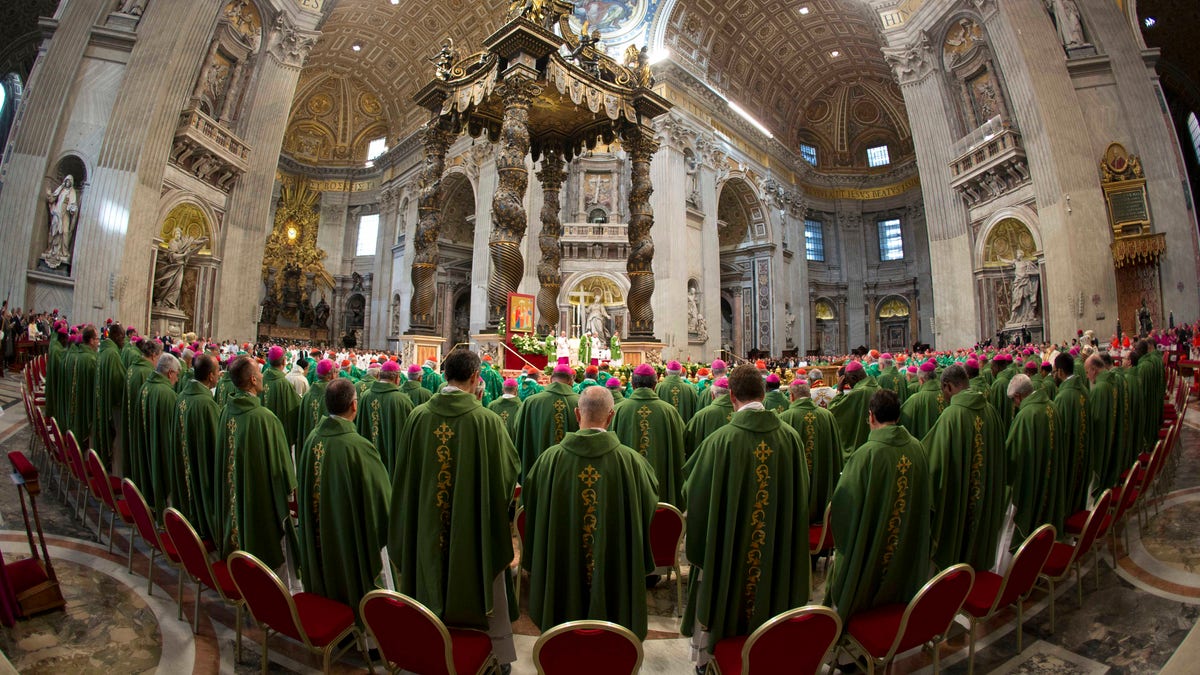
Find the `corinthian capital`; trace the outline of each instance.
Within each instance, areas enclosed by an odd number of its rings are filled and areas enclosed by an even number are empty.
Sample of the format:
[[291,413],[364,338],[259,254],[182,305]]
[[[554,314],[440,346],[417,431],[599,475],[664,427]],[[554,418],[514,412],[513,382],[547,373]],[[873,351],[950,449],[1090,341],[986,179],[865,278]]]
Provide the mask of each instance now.
[[285,13],[280,12],[277,16],[269,38],[269,52],[277,61],[286,66],[296,68],[302,67],[321,34],[317,32],[302,30],[294,25]]
[[925,31],[921,31],[920,36],[907,46],[896,48],[888,48],[884,50],[885,61],[891,66],[895,80],[902,86],[922,81],[934,71],[934,56],[928,35]]

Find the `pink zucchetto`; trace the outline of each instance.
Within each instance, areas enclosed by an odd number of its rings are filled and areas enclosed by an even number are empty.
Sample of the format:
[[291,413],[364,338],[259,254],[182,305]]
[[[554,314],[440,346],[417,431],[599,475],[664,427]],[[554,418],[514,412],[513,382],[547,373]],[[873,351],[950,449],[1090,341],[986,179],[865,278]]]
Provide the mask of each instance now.
[[1047,361],[1043,361],[1041,365],[1042,369],[1051,369],[1053,368],[1053,364],[1051,362]]
[[284,353],[282,347],[276,345],[270,348],[267,355],[268,361],[273,362],[282,360]]
[[886,360],[893,360],[893,355],[890,353],[883,353],[880,357],[881,359]]
[[611,389],[614,388],[619,388],[622,386],[620,380],[614,377],[610,377],[605,384],[606,387]]
[[917,366],[908,366],[907,369],[907,373],[911,374],[915,374],[919,371],[918,370]]
[[381,372],[387,372],[389,373],[394,372],[398,373],[400,370],[399,364],[397,362],[388,360],[384,363],[380,367]]
[[423,372],[420,366],[416,364],[409,365],[407,372],[409,376],[417,375]]
[[571,366],[561,363],[557,364],[552,372],[555,374],[564,374],[574,376],[574,371],[569,367]]
[[331,360],[327,359],[323,359],[317,363],[316,373],[319,377],[323,377],[336,369],[336,364]]
[[1077,347],[1072,347],[1069,352],[1070,356],[1075,357],[1079,355],[1081,350]]
[[671,371],[682,371],[682,365],[676,360],[672,360],[666,365],[666,370]]
[[655,376],[656,373],[653,367],[648,364],[643,363],[636,367],[633,374],[636,376]]
[[780,383],[780,379],[778,375],[773,373],[767,376],[766,381],[769,384],[776,384]]
[[557,361],[557,365],[569,365],[569,357],[564,356],[562,357],[558,357]]
[[845,371],[846,373],[862,371],[863,367],[862,363],[857,361],[851,361],[845,365]]
[[516,388],[519,386],[516,380],[512,378],[508,378],[502,383],[503,388]]
[[715,371],[719,370],[723,371],[727,370],[727,365],[725,361],[719,359],[712,361],[711,368]]
[[930,360],[926,361],[919,366],[919,370],[922,372],[936,372],[937,365],[935,361]]
[[979,369],[980,365],[979,361],[975,358],[971,358],[966,361],[966,367],[970,368]]
[[1024,371],[1038,371],[1040,363],[1035,360],[1028,360],[1024,365]]
[[724,389],[729,389],[729,381],[727,377],[723,377],[718,379],[713,383],[713,387],[716,387]]

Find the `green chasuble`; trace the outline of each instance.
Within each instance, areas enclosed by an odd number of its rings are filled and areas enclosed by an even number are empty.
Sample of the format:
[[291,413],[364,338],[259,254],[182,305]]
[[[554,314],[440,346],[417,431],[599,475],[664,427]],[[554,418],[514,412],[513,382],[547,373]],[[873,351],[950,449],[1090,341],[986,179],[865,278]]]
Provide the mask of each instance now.
[[766,392],[763,402],[765,409],[779,413],[783,413],[789,408],[790,402],[785,394],[780,389]]
[[673,406],[659,398],[651,388],[642,387],[635,390],[622,406],[616,409],[611,427],[622,444],[633,449],[648,460],[654,470],[657,481],[659,500],[685,510],[682,499],[684,452],[684,422]]
[[[421,382],[421,386],[432,395],[440,392],[445,382],[444,378],[434,369],[427,366],[422,366],[423,374]],[[414,406],[419,404],[414,401]]]
[[1135,367],[1129,367],[1124,370],[1126,386],[1129,392],[1130,404],[1126,418],[1129,427],[1128,436],[1129,445],[1127,466],[1131,464],[1145,448],[1144,444],[1146,420],[1146,397],[1148,393],[1143,376]]
[[320,424],[322,419],[327,416],[325,398],[325,393],[329,382],[325,380],[316,380],[301,399],[301,401],[297,416],[297,447],[303,448],[306,443],[309,434]]
[[283,425],[288,446],[292,447],[297,443],[296,436],[298,429],[298,414],[300,402],[300,397],[291,383],[287,381],[285,372],[277,368],[267,368],[263,376],[263,386],[259,398],[263,406],[275,414]]
[[370,375],[366,375],[355,383],[356,394],[360,402],[369,390],[372,384],[378,381],[377,378]]
[[218,503],[222,505],[223,526],[219,549],[223,558],[235,550],[244,550],[256,556],[272,569],[276,569],[285,561],[282,540],[287,533],[290,545],[295,546],[288,507],[288,500],[296,485],[294,466],[282,424],[275,415],[261,405],[258,397],[239,391],[230,397],[222,412],[220,423],[221,432],[216,475],[220,481],[217,493]]
[[902,404],[908,399],[908,388],[903,377],[895,366],[891,366],[882,372],[877,379],[880,388],[890,390],[896,393],[899,401]]
[[691,458],[684,490],[688,505],[686,555],[696,569],[689,582],[689,598],[680,633],[691,635],[697,623],[710,633],[709,652],[723,638],[748,634],[775,615],[805,605],[810,595],[810,563],[808,541],[808,476],[801,437],[772,411],[744,409],[735,413],[731,422],[706,439]]
[[591,358],[591,349],[592,345],[590,337],[584,336],[579,339],[578,354],[579,362],[585,367],[590,364]]
[[1057,409],[1043,390],[1036,390],[1023,401],[1017,411],[1007,437],[1008,479],[1011,492],[1011,500],[1015,507],[1015,533],[1012,544],[1018,545],[1043,524],[1053,524],[1057,531],[1062,531],[1064,516],[1062,505],[1062,497],[1056,472],[1059,461],[1057,446],[1060,422]]
[[923,383],[916,394],[908,398],[902,405],[899,421],[900,425],[904,426],[914,438],[923,439],[938,419],[945,407],[945,400],[937,378]]
[[730,422],[734,413],[733,407],[728,394],[724,394],[713,400],[711,404],[698,411],[686,425],[684,434],[685,454],[688,459],[692,457],[703,441],[716,431]]
[[870,430],[868,424],[868,408],[870,399],[879,388],[875,380],[868,376],[854,385],[852,389],[842,392],[831,401],[828,409],[835,417],[844,455],[848,456],[866,441]]
[[598,386],[598,382],[592,378],[585,378],[573,387],[573,391],[578,394],[582,393],[587,388],[594,386]]
[[88,447],[96,413],[94,392],[97,364],[97,353],[89,347],[82,345],[74,358],[67,361],[70,368],[69,376],[70,380],[68,412],[67,417],[68,426],[75,436],[81,449]]
[[123,423],[119,416],[124,399],[125,368],[120,358],[120,351],[110,339],[104,339],[101,343],[97,358],[96,375],[94,385],[95,417],[93,439],[93,447],[111,471],[113,434]]
[[1064,515],[1068,516],[1087,507],[1088,489],[1092,479],[1093,468],[1092,459],[1092,448],[1090,439],[1089,396],[1084,379],[1077,374],[1060,383],[1059,393],[1054,402],[1062,422],[1059,429],[1059,455],[1060,461],[1058,475],[1062,482]]
[[515,443],[516,435],[516,425],[518,410],[521,405],[521,400],[516,396],[507,397],[503,394],[488,405],[488,409],[500,416],[510,437]]
[[1136,368],[1140,376],[1143,389],[1143,401],[1142,448],[1151,449],[1158,439],[1158,432],[1161,426],[1165,392],[1165,378],[1162,354],[1154,348],[1140,359]]
[[373,444],[383,464],[388,470],[388,476],[394,475],[396,459],[400,452],[399,446],[401,434],[408,416],[414,408],[409,397],[402,393],[396,383],[376,381],[370,385],[370,390],[359,400],[356,421],[357,432]]
[[614,403],[614,407],[619,404],[626,400],[626,398],[622,390],[618,388],[608,388],[608,390],[612,396]]
[[843,459],[836,421],[829,411],[818,406],[809,398],[801,398],[791,403],[790,408],[781,415],[781,420],[797,431],[803,441],[810,488],[809,511],[810,523],[822,523],[826,506],[831,498],[842,471]]
[[503,393],[503,383],[504,379],[489,363],[485,362],[481,365],[481,377],[485,385],[485,392],[482,404],[486,407],[492,402],[500,398]]
[[1057,395],[1058,388],[1053,376],[1049,375],[1044,376],[1039,386],[1039,388],[1046,392],[1048,399],[1052,401]]
[[65,424],[65,418],[60,410],[61,403],[66,400],[66,392],[62,381],[61,374],[67,349],[56,338],[51,340],[48,350],[46,366],[45,395],[45,412]]
[[423,381],[409,380],[400,387],[400,390],[409,397],[412,404],[415,407],[426,402],[431,398],[433,394],[422,386]]
[[689,422],[699,407],[696,393],[694,387],[680,376],[667,376],[658,383],[655,392],[659,398],[675,407],[681,416],[685,424]]
[[179,395],[176,410],[176,430],[180,455],[184,471],[183,491],[175,494],[185,494],[187,499],[176,499],[174,505],[188,518],[202,538],[217,541],[217,536],[222,530],[222,505],[216,502],[214,497],[218,488],[218,480],[215,469],[218,458],[219,425],[221,410],[216,403],[212,392],[201,383],[192,379]]
[[176,449],[175,423],[177,396],[169,379],[156,371],[152,371],[141,388],[137,401],[140,408],[140,421],[138,447],[142,455],[146,457],[149,465],[149,479],[139,486],[148,503],[160,515],[166,507],[173,488],[183,482],[183,468]]
[[1006,431],[1010,424],[1014,413],[1011,400],[1008,396],[1007,389],[1013,375],[1012,369],[1006,369],[999,374],[991,386],[987,399],[993,407]]
[[218,405],[223,407],[227,402],[229,397],[233,395],[238,391],[227,370],[219,377],[215,392],[215,400]]
[[379,454],[371,443],[356,432],[354,423],[337,416],[327,416],[311,435],[298,455],[297,499],[299,528],[299,572],[305,591],[347,604],[356,611],[362,597],[378,587],[376,580],[382,568],[381,552],[386,543],[391,485]]
[[124,425],[122,435],[125,474],[148,496],[146,491],[152,489],[150,457],[141,448],[142,409],[140,404],[142,387],[147,378],[154,372],[154,368],[146,358],[140,358],[126,369],[124,405],[123,410]]
[[533,395],[544,391],[544,387],[531,377],[526,377],[521,380],[518,391],[519,397],[522,401]]
[[175,387],[177,393],[182,392],[186,387],[188,383],[194,379],[193,368],[183,368],[181,363],[181,371]]
[[[473,395],[459,391],[435,394],[429,403],[412,411],[403,433],[400,455],[393,481],[388,542],[389,557],[399,570],[399,590],[425,605],[449,626],[486,629],[493,606],[494,579],[503,572],[506,591],[511,595],[511,576],[506,572],[514,557],[511,526],[508,511],[520,466],[516,451],[498,416],[482,407]],[[520,612],[514,599],[509,602],[510,619],[515,620]]]
[[956,394],[922,442],[927,452],[934,494],[932,539],[933,558],[940,570],[963,561],[979,571],[993,568],[997,544],[1009,502],[1006,489],[1007,457],[1005,447],[1007,429],[985,398],[969,389]]
[[141,352],[135,344],[128,339],[120,352],[122,363],[126,369],[132,366],[135,362],[144,358]]
[[620,624],[644,640],[648,628],[645,577],[655,569],[648,533],[658,499],[653,467],[635,451],[621,444],[615,433],[589,429],[566,434],[561,444],[548,448],[531,468],[522,492],[527,515],[522,566],[530,571],[529,614],[542,631],[572,620],[601,620]]
[[987,397],[990,393],[990,386],[985,375],[982,373],[979,375],[970,379],[970,389]]
[[515,445],[520,453],[522,478],[543,450],[551,446],[560,443],[567,433],[578,430],[578,423],[575,416],[575,409],[578,403],[578,397],[567,383],[553,382],[542,392],[530,397],[523,402],[517,413]]
[[1089,432],[1089,438],[1092,445],[1091,454],[1093,471],[1098,479],[1093,492],[1101,491],[1117,484],[1121,472],[1129,466],[1120,466],[1120,438],[1119,429],[1120,417],[1119,398],[1115,383],[1116,375],[1110,370],[1104,370],[1098,374],[1089,391],[1089,417],[1091,425]]
[[1116,366],[1108,371],[1112,374],[1112,382],[1119,400],[1118,407],[1119,412],[1116,427],[1117,438],[1114,462],[1124,470],[1132,465],[1134,458],[1132,451],[1132,422],[1130,418],[1131,403],[1130,392],[1124,369]]
[[931,544],[930,519],[933,491],[926,455],[921,443],[900,426],[889,425],[870,432],[868,439],[848,460],[832,498],[831,526],[837,551],[828,576],[825,604],[835,608],[843,620],[856,613],[886,604],[909,602],[928,579]]

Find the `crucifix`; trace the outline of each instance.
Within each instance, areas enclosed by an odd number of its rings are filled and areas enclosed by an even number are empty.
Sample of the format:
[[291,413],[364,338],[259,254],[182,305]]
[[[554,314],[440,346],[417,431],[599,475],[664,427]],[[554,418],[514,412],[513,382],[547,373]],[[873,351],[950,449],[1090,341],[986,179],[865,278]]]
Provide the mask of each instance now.
[[573,291],[568,294],[569,300],[572,304],[573,308],[573,322],[571,331],[573,335],[579,335],[582,333],[584,308],[587,301],[591,298],[591,294],[588,290],[578,289]]

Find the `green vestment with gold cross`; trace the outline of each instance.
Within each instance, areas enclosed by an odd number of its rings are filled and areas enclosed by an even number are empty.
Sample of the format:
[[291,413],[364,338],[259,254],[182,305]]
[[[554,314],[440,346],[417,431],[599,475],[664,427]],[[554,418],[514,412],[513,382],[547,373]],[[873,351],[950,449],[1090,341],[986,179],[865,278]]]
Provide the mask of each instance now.
[[791,403],[790,407],[781,416],[781,420],[797,431],[804,444],[805,460],[808,468],[810,493],[809,506],[810,523],[819,523],[823,521],[825,509],[837,485],[843,466],[843,457],[835,419],[829,411],[818,406],[809,398],[801,398]]
[[633,449],[646,458],[654,469],[657,481],[659,500],[685,510],[682,498],[684,453],[684,423],[674,406],[660,399],[652,388],[642,387],[634,390],[633,394],[615,411],[611,427],[622,444]]
[[524,400],[517,414],[515,444],[520,454],[523,477],[543,450],[551,446],[560,443],[567,433],[579,430],[575,412],[579,398],[566,383],[552,382],[543,391]]
[[210,539],[215,542],[222,530],[221,505],[215,499],[218,481],[215,469],[218,456],[221,409],[216,403],[212,392],[200,382],[192,379],[179,395],[176,410],[176,430],[179,439],[178,446],[184,469],[184,500],[176,500],[175,505],[189,520],[203,539]]
[[139,486],[149,505],[161,516],[176,485],[182,483],[183,470],[176,447],[175,412],[178,397],[169,378],[154,370],[147,378],[141,389],[137,404],[140,408],[140,421],[138,447],[149,463],[149,479]]
[[923,439],[936,422],[945,407],[945,400],[938,381],[934,379],[922,384],[915,394],[902,403],[899,423],[906,428],[914,438]]
[[390,382],[374,381],[366,394],[359,399],[357,416],[355,422],[359,434],[373,444],[390,476],[394,475],[396,458],[400,453],[399,442],[408,416],[414,408],[410,398],[401,392],[397,384]]
[[689,422],[699,408],[697,395],[693,385],[678,375],[671,375],[662,379],[657,385],[655,391],[659,398],[676,408],[685,424]]
[[1015,508],[1015,526],[1014,545],[1023,541],[1042,524],[1052,524],[1058,532],[1063,532],[1063,498],[1057,473],[1061,455],[1058,447],[1060,419],[1057,408],[1040,388],[1023,400],[1015,415],[1007,437],[1008,472],[1011,500]]

